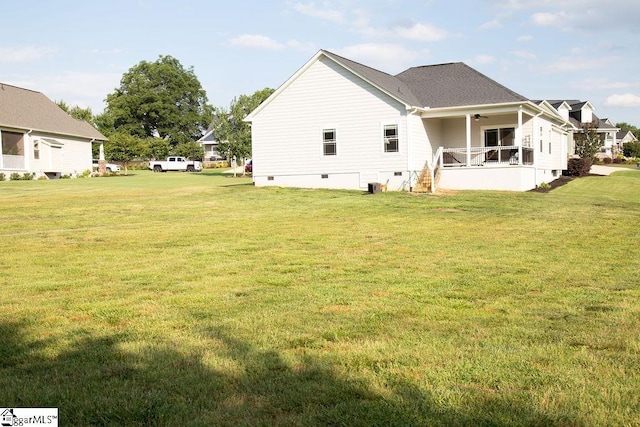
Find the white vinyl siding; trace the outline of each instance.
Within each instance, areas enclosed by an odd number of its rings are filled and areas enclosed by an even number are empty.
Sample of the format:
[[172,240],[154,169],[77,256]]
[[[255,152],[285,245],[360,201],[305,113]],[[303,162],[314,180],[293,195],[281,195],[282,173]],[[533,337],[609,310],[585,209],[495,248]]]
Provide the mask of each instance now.
[[[327,58],[321,57],[294,80],[255,117],[252,124],[252,149],[254,162],[258,167],[254,173],[254,179],[258,185],[283,185],[278,176],[299,176],[298,182],[304,182],[303,176],[309,175],[319,180],[316,186],[334,185],[335,180],[342,178],[346,188],[353,188],[354,176],[360,176],[360,182],[354,188],[363,188],[368,177],[377,177],[380,171],[403,171],[407,169],[406,148],[406,109],[404,105],[370,85]],[[398,124],[399,155],[389,156],[380,148],[382,122]],[[322,142],[322,130],[327,128],[327,123],[336,131],[338,156],[323,156],[323,151],[319,146]],[[320,180],[320,174],[329,174],[328,178]],[[267,176],[274,176],[273,180],[267,180]]]

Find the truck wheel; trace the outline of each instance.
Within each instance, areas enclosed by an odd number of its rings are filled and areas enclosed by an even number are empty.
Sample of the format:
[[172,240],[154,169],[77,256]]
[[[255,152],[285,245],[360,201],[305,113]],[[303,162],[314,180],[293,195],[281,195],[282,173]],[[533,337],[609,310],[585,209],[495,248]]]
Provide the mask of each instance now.
[[188,166],[187,167],[187,172],[194,172],[195,170],[194,166],[190,165]]
[[162,167],[159,165],[155,165],[153,169],[154,172],[162,172]]

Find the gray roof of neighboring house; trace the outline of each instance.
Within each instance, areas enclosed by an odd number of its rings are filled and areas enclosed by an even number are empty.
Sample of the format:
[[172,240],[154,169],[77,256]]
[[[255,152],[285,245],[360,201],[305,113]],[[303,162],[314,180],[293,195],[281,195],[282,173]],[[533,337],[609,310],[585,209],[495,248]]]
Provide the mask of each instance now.
[[18,87],[0,83],[0,126],[29,130],[36,130],[54,134],[72,136],[100,140],[108,139],[86,121],[76,119],[72,117],[42,93]]
[[636,139],[635,135],[630,131],[628,130],[621,130],[617,132],[616,137],[616,138],[620,140],[626,137],[626,136],[630,134],[632,139]]
[[449,63],[437,65],[414,67],[408,69],[395,76],[391,75],[323,50],[324,54],[408,105],[419,107],[428,107],[432,108],[517,102],[528,101],[527,98],[509,89],[463,63]]

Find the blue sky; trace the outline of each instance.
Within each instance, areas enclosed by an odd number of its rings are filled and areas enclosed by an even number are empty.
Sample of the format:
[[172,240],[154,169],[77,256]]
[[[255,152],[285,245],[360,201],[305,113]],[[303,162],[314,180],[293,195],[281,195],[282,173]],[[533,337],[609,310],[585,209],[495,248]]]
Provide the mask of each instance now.
[[271,1],[143,0],[77,1],[3,0],[3,22],[0,28],[0,82],[40,91],[50,98],[91,108],[95,114],[104,109],[104,98],[118,86],[123,73],[142,60],[153,61],[160,55],[173,55],[187,68],[192,66],[213,106],[228,106],[233,97],[267,87],[277,88],[320,49],[325,49],[394,75],[411,66],[462,61],[529,99],[576,99],[592,101],[599,117],[640,126],[640,0],[504,0],[447,1],[433,0],[293,0]]

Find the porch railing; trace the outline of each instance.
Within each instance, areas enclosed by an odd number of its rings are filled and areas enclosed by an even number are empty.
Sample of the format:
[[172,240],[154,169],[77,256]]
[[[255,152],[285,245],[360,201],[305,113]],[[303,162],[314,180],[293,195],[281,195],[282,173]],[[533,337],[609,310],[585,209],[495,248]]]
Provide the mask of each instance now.
[[25,158],[24,156],[4,154],[0,156],[0,169],[10,169],[25,170]]
[[[469,166],[506,165],[533,165],[533,148],[518,146],[493,146],[491,147],[471,147],[469,151],[470,155],[470,162]],[[467,154],[468,152],[466,148],[442,148],[442,167],[463,167],[467,166]]]

